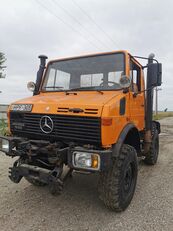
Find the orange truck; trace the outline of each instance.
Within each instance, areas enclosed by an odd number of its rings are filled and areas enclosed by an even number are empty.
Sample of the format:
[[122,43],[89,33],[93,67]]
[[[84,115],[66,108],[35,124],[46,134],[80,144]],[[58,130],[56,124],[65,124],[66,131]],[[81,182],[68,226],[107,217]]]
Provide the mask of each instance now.
[[[117,212],[125,210],[132,200],[135,190],[138,171],[138,157],[142,157],[146,164],[153,165],[157,162],[159,150],[159,142],[160,124],[152,119],[153,97],[153,88],[161,85],[162,77],[162,65],[155,59],[152,53],[148,58],[133,56],[126,51],[118,51],[52,60],[46,65],[47,56],[40,55],[40,66],[37,74],[36,83],[28,82],[28,89],[33,92],[33,96],[18,101],[10,105],[8,113],[8,123],[10,136],[0,137],[0,150],[9,156],[18,158],[10,169],[9,178],[15,183],[19,183],[23,177],[33,185],[41,186],[48,185],[52,194],[58,194],[62,192],[65,180],[72,175],[73,171],[81,173],[99,173],[98,191],[101,199],[107,207]],[[139,59],[147,59],[146,67],[140,64]],[[144,79],[144,68],[148,71]]]

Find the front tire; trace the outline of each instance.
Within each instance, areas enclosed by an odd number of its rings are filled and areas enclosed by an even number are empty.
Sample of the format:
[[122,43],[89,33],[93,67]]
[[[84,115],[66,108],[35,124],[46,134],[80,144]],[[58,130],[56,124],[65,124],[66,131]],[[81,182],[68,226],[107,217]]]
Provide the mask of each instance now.
[[131,201],[133,197],[135,191],[138,171],[138,167],[137,156],[136,150],[131,146],[126,144],[124,144],[118,156],[114,161],[111,168],[107,171],[101,173],[99,182],[99,186],[100,198],[109,209],[119,212],[124,210],[127,208]]

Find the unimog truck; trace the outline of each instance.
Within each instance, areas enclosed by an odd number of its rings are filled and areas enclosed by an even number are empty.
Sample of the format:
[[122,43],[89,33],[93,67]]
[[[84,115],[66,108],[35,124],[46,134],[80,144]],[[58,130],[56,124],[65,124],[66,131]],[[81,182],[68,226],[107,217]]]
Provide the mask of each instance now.
[[[162,66],[151,53],[148,58],[130,55],[127,51],[117,51],[53,60],[46,65],[47,56],[39,55],[40,65],[35,83],[29,82],[27,88],[33,92],[33,96],[18,101],[9,105],[8,116],[9,136],[0,137],[0,150],[10,157],[17,157],[9,172],[9,178],[15,183],[19,183],[23,177],[33,185],[41,186],[48,185],[51,194],[58,194],[62,192],[65,180],[72,175],[73,170],[82,173],[97,173],[99,177],[98,187],[99,197],[107,207],[115,211],[124,211],[132,200],[136,186],[138,170],[138,157],[142,158],[145,163],[151,165],[156,164],[159,151],[159,141],[160,123],[152,120],[153,92],[154,87],[160,86],[162,81]],[[147,59],[146,67],[140,64],[138,59]],[[144,78],[144,69],[148,75]]]

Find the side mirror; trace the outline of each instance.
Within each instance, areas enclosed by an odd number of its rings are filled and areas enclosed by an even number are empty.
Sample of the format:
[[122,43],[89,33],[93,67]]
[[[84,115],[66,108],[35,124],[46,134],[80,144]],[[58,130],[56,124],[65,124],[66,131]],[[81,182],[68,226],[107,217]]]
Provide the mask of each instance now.
[[147,75],[147,77],[151,87],[154,87],[161,86],[162,82],[162,64],[160,63],[150,63],[152,64],[148,64]]
[[28,82],[27,87],[29,91],[34,92],[36,88],[36,84],[33,82]]
[[126,89],[130,87],[131,83],[131,78],[125,75],[121,76],[121,77],[119,81],[120,86],[124,89]]

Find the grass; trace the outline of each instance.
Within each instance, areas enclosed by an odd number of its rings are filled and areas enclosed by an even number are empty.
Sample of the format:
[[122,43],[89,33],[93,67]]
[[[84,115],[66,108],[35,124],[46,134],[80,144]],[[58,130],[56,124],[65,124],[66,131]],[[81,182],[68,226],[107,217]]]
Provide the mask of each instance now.
[[158,112],[158,113],[157,117],[156,115],[153,116],[154,120],[158,120],[168,117],[173,117],[173,112]]
[[3,119],[1,119],[0,122],[0,135],[5,135],[3,136],[7,135],[7,132],[8,130],[6,121]]

